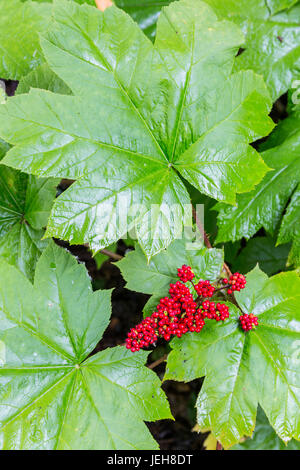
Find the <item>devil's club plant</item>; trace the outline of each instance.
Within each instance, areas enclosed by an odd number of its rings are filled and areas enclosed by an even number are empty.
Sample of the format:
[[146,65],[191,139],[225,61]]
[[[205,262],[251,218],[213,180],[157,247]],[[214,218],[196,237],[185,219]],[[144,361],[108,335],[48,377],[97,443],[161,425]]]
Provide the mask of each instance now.
[[[196,403],[198,432],[210,432],[206,445],[211,448],[260,449],[299,448],[300,434],[300,223],[300,112],[298,99],[300,82],[300,2],[296,0],[177,0],[115,0],[116,5],[99,12],[93,0],[0,0],[0,389],[0,449],[158,449],[158,444],[144,422],[173,419],[161,381],[198,381],[200,390]],[[115,260],[129,290],[149,295],[138,320],[129,301],[122,312],[123,329],[118,338],[111,336],[116,318],[110,323],[112,290],[98,290],[98,270],[108,255]],[[92,285],[86,268],[70,253],[83,254],[94,281]],[[203,203],[205,219],[201,221],[194,205]],[[6,96],[18,85],[14,98]],[[106,263],[104,273],[112,267]]]
[[[211,8],[198,0],[173,3],[159,18],[157,35],[154,47],[127,15],[113,7],[102,13],[90,7],[63,1],[54,2],[54,26],[41,42],[45,58],[52,69],[72,90],[74,96],[65,96],[37,90],[12,98],[0,111],[0,131],[3,138],[15,146],[5,155],[5,164],[39,176],[53,176],[77,180],[55,203],[48,222],[47,235],[69,240],[72,244],[89,242],[94,252],[107,246],[135,227],[138,240],[149,257],[165,248],[181,232],[182,222],[190,225],[189,196],[182,177],[202,192],[227,203],[235,203],[235,193],[249,191],[262,179],[268,168],[250,143],[270,132],[274,124],[267,115],[272,104],[262,78],[249,71],[232,73],[236,53],[244,39],[238,27],[227,21],[218,21]],[[172,207],[172,215],[169,225],[166,212]],[[180,21],[183,14],[186,22]],[[130,212],[124,219],[124,212]]]
[[[297,347],[300,336],[299,310],[300,290],[300,280],[296,273],[282,273],[269,279],[257,268],[248,274],[246,287],[240,292],[235,292],[228,305],[230,316],[224,321],[215,322],[208,319],[204,328],[199,332],[189,333],[180,338],[173,339],[171,343],[173,350],[168,358],[165,379],[189,381],[199,377],[206,377],[197,401],[198,424],[203,428],[210,428],[216,437],[228,448],[239,441],[243,435],[252,435],[255,424],[257,406],[259,402],[277,434],[286,442],[293,437],[300,439],[299,363]],[[136,281],[136,290],[153,294],[153,300],[157,298],[155,292],[158,286],[160,294],[167,291],[167,287],[156,281],[167,276],[168,270],[175,276],[177,271],[173,266],[176,249],[183,254],[178,241],[163,254],[156,255],[148,265],[144,254],[136,250],[119,263],[124,277],[128,280],[127,287],[133,288],[133,272],[140,281]],[[205,273],[204,255],[199,253],[191,256],[191,267],[194,272],[199,272],[199,263]],[[215,250],[206,250],[206,260],[211,252],[211,258]],[[212,267],[209,261],[206,269],[210,276]],[[216,269],[221,269],[217,262],[212,262]]]

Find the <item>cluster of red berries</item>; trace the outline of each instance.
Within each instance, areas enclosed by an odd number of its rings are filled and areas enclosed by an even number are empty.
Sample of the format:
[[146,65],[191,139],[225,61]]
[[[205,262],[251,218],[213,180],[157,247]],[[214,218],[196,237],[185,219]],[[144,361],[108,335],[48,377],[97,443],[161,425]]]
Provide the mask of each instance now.
[[221,321],[223,321],[227,318],[229,318],[229,307],[224,304],[218,303],[216,304],[213,302],[206,301],[202,303],[202,317],[204,318],[213,319],[217,321],[223,320]]
[[192,271],[191,267],[186,265],[184,265],[180,268],[178,268],[178,276],[182,282],[192,281],[194,278],[194,274]]
[[211,285],[209,281],[203,281],[201,280],[194,286],[196,291],[199,296],[206,297],[212,297],[213,294],[215,290],[215,287]]
[[251,313],[252,314],[244,314],[239,317],[240,322],[243,330],[245,331],[249,331],[250,330],[254,327],[258,325],[258,318]]
[[[225,321],[229,316],[229,308],[225,304],[212,302],[204,299],[212,297],[216,289],[209,281],[200,280],[196,285],[192,281],[195,276],[190,266],[184,265],[177,270],[180,281],[170,285],[169,293],[170,297],[165,297],[161,299],[155,311],[148,317],[135,327],[130,330],[126,340],[126,347],[133,352],[146,348],[155,343],[160,338],[169,341],[173,335],[179,337],[188,332],[200,332],[205,324],[205,319],[213,319],[217,321]],[[222,289],[229,287],[228,292],[229,294],[236,289],[238,291],[245,287],[246,281],[245,277],[238,273],[236,273],[229,278],[223,281],[225,285]],[[244,316],[240,318],[243,329],[252,329],[253,320],[242,320]],[[189,288],[185,283],[190,281],[197,295],[195,299]]]
[[235,273],[229,277],[229,281],[228,279],[223,279],[223,283],[229,285],[228,294],[232,294],[234,290],[235,291],[239,291],[244,288],[245,288],[246,283],[246,279],[244,275],[241,274],[236,272],[237,273]]

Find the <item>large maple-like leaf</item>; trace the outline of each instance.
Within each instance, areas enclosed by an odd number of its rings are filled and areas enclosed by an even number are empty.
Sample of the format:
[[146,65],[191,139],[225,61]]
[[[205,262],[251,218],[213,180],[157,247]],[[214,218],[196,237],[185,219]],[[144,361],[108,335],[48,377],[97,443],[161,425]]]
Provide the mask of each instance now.
[[[262,154],[265,161],[273,171],[269,172],[255,190],[247,194],[239,195],[237,199],[237,206],[233,207],[223,204],[216,205],[220,210],[218,218],[219,233],[216,242],[237,240],[243,237],[250,238],[262,227],[273,236],[281,222],[283,213],[288,202],[300,181],[300,107],[296,106],[290,116],[279,124],[264,146],[265,150]],[[289,259],[299,266],[298,225],[297,211],[299,203],[296,191],[284,220],[279,241],[284,243],[290,241],[294,242],[292,255]]]
[[[115,7],[108,8],[104,13],[88,6],[79,6],[71,2],[59,1],[54,4],[55,29],[42,41],[44,55],[53,70],[70,88],[75,96],[64,96],[39,90],[12,98],[0,109],[0,135],[15,146],[5,157],[5,164],[39,176],[58,176],[77,180],[55,203],[48,225],[47,234],[76,243],[89,243],[94,251],[109,245],[135,225],[139,242],[149,257],[162,250],[180,233],[184,213],[186,224],[190,223],[189,195],[180,175],[202,192],[222,201],[234,204],[236,192],[251,190],[268,169],[258,154],[248,143],[270,132],[273,125],[267,114],[272,103],[262,79],[251,72],[231,73],[237,50],[243,39],[239,30],[233,23],[218,20],[210,7],[198,0],[182,0],[166,8],[160,16],[156,41],[154,47],[130,17]],[[139,209],[128,219],[124,214],[128,208],[135,209],[137,204]]]
[[39,260],[33,286],[19,271],[0,260],[0,342],[2,349],[0,371],[0,449],[156,449],[157,445],[143,422],[171,417],[167,401],[160,387],[160,381],[154,373],[143,365],[149,353],[133,354],[122,347],[110,348],[88,357],[100,339],[109,322],[110,312],[110,291],[92,291],[87,272],[71,255],[51,242]]
[[56,192],[57,179],[39,179],[33,176],[28,175],[0,164],[0,257],[4,258],[8,262],[18,267],[29,279],[33,279],[34,272],[36,263],[43,250],[48,245],[48,240],[42,240],[47,222]]
[[200,334],[189,333],[180,339],[174,339],[171,344],[173,351],[169,354],[165,379],[189,381],[199,377],[206,376],[197,401],[197,418],[200,428],[210,428],[215,436],[227,448],[236,443],[244,436],[250,436],[254,430],[258,402],[264,410],[272,426],[281,439],[286,442],[293,438],[300,440],[300,363],[299,359],[300,319],[299,303],[300,299],[300,279],[295,272],[282,273],[269,278],[257,268],[247,276],[247,287],[235,296],[238,304],[245,313],[253,313],[258,316],[259,326],[246,334],[239,326],[238,317],[241,311],[234,305],[230,306],[231,318],[223,323],[208,322]]

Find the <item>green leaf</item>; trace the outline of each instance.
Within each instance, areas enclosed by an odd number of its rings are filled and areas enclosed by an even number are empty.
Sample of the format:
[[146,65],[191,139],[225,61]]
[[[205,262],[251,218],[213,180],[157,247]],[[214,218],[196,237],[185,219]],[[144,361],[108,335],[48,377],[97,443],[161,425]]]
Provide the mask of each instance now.
[[270,425],[267,418],[262,409],[258,407],[257,417],[256,422],[256,426],[251,439],[247,439],[243,442],[233,447],[231,450],[300,450],[300,443],[293,439],[286,445],[276,434]]
[[[251,0],[251,3],[247,0],[205,0],[214,10],[220,19],[229,19],[241,27],[245,35],[244,52],[236,59],[235,70],[251,69],[264,77],[274,101],[291,87],[293,80],[300,77],[300,12],[300,5],[298,0]],[[171,3],[172,0],[142,0],[138,2],[134,0],[117,0],[115,4],[129,13],[151,39],[155,37],[156,22],[162,7]]]
[[[219,17],[229,19],[241,27],[245,35],[244,51],[239,55],[235,63],[235,71],[250,69],[263,76],[270,91],[273,101],[277,99],[291,87],[293,80],[300,77],[300,3],[295,0],[287,1],[274,1],[252,0],[250,6],[248,0],[229,0],[225,2],[221,0],[204,0],[212,6]],[[283,10],[292,7],[291,9]]]
[[288,262],[289,265],[295,265],[298,269],[300,266],[300,186],[298,186],[292,197],[282,221],[278,238],[278,243],[283,243],[292,242],[292,247],[289,255]]
[[7,79],[13,79],[18,80],[43,61],[42,54],[39,42],[39,32],[45,32],[50,25],[51,21],[51,5],[46,3],[44,4],[28,1],[24,4],[19,0],[0,0],[0,7],[1,11],[0,20],[0,39],[1,47],[0,70],[0,77]]
[[155,309],[161,298],[168,295],[170,283],[174,283],[178,280],[177,273],[177,268],[185,264],[191,266],[197,278],[202,279],[214,279],[219,276],[223,265],[224,259],[222,250],[214,249],[209,249],[191,244],[185,239],[174,241],[167,250],[155,256],[148,262],[140,247],[137,244],[134,251],[129,252],[124,258],[116,264],[120,269],[123,276],[126,281],[126,288],[138,292],[146,293],[151,295],[143,310],[145,316],[150,315]]
[[[182,0],[165,9],[160,16],[156,41],[154,47],[130,17],[113,6],[103,13],[93,8],[63,1],[54,2],[55,29],[41,42],[49,66],[69,87],[76,96],[65,96],[38,90],[12,98],[0,108],[0,135],[15,146],[5,157],[5,164],[39,176],[53,176],[78,180],[56,200],[49,220],[47,234],[78,244],[89,243],[94,253],[116,241],[129,230],[136,228],[138,240],[149,258],[168,246],[173,239],[180,236],[182,224],[191,225],[190,198],[180,175],[202,192],[219,200],[235,203],[235,193],[250,190],[263,176],[268,168],[249,143],[270,132],[274,124],[267,115],[272,103],[262,79],[251,72],[231,73],[237,51],[243,37],[236,26],[226,21],[218,21],[211,9],[199,0]],[[137,211],[126,217],[127,207]]]
[[234,305],[230,306],[231,318],[223,323],[208,322],[201,334],[188,334],[180,339],[176,338],[171,343],[173,351],[169,354],[165,379],[189,381],[199,377],[206,376],[197,401],[197,418],[200,428],[209,427],[217,439],[227,448],[239,442],[243,436],[251,436],[254,429],[258,402],[266,413],[271,425],[282,440],[288,442],[292,437],[300,441],[300,400],[299,396],[300,380],[299,346],[300,336],[300,314],[299,310],[300,292],[300,279],[295,272],[282,273],[269,278],[257,268],[248,275],[246,288],[235,296],[240,307],[246,313],[253,313],[258,316],[259,326],[247,334],[240,328],[237,319],[241,311]]
[[246,246],[239,254],[233,264],[232,271],[247,272],[254,268],[257,263],[262,270],[269,275],[271,275],[284,270],[286,265],[290,249],[290,244],[286,244],[281,246],[275,246],[275,240],[270,237],[256,237],[249,240]]
[[87,272],[71,255],[51,242],[39,260],[33,285],[14,268],[0,261],[0,339],[5,346],[5,361],[0,370],[0,446],[4,449],[156,449],[157,445],[143,422],[172,417],[158,378],[152,371],[143,366],[148,353],[134,354],[121,347],[109,348],[88,358],[100,339],[109,322],[111,291],[92,291]]
[[5,83],[1,80],[0,81],[0,104],[4,104],[5,103],[7,98],[6,91]]
[[0,159],[1,161],[9,149],[10,148],[9,144],[8,144],[1,139],[0,140]]
[[49,68],[48,64],[44,63],[28,74],[21,79],[15,94],[20,94],[29,93],[31,88],[38,88],[48,90],[55,93],[66,94],[72,94],[68,86]]
[[53,179],[38,179],[34,176],[30,176],[0,164],[0,257],[4,258],[7,262],[16,266],[30,279],[33,279],[34,272],[37,260],[48,243],[48,240],[41,240],[44,234],[47,221],[53,202],[59,180]]
[[298,2],[300,0],[267,0],[266,3],[266,5],[272,14],[278,13],[278,12],[288,8],[290,8]]
[[123,276],[126,281],[126,288],[137,292],[141,292],[147,294],[156,294],[162,297],[168,294],[170,283],[174,283],[178,280],[177,273],[177,268],[185,264],[191,266],[196,277],[200,279],[214,279],[218,277],[223,265],[223,254],[222,250],[214,249],[209,249],[202,247],[193,248],[192,243],[190,247],[186,239],[174,241],[165,251],[153,257],[149,263],[146,258],[140,247],[136,245],[135,250],[130,252],[120,261],[115,263],[120,269]]
[[266,150],[261,154],[268,166],[273,169],[264,178],[260,184],[250,193],[238,196],[237,201],[237,206],[233,207],[223,204],[217,204],[216,208],[220,210],[218,218],[219,231],[217,241],[234,241],[244,237],[248,239],[251,237],[262,227],[273,236],[277,227],[281,220],[283,212],[293,192],[297,186],[300,180],[300,107],[298,106],[290,116],[279,124],[265,145]]

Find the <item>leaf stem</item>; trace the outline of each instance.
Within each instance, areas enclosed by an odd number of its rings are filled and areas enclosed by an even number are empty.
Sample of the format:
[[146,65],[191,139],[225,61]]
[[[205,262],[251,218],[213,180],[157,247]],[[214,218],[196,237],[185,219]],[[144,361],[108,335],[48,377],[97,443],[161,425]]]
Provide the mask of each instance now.
[[100,254],[101,253],[113,259],[118,261],[124,258],[123,257],[123,256],[105,249],[101,249],[103,250],[100,250]]
[[163,356],[149,365],[148,366],[149,369],[153,369],[166,360],[168,356],[168,354],[164,354]]

